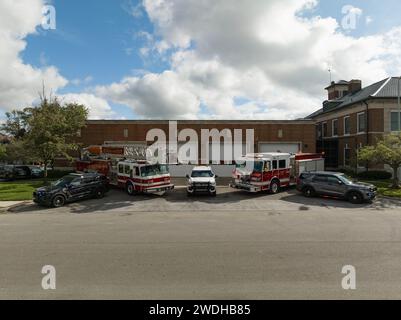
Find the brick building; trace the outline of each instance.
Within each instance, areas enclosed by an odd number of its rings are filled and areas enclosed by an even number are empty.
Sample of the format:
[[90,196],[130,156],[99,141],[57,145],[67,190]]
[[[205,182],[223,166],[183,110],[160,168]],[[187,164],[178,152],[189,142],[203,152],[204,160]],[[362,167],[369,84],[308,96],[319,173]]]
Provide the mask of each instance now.
[[361,165],[357,163],[356,153],[360,147],[374,144],[377,139],[385,133],[400,131],[398,120],[399,112],[398,108],[399,78],[390,77],[363,88],[360,80],[332,82],[326,89],[328,93],[328,100],[323,102],[323,107],[306,118],[316,120],[317,151],[326,153],[326,168],[343,168],[362,169]]
[[[198,135],[199,139],[199,149],[198,154],[201,155],[200,147],[201,129],[216,129],[220,131],[224,129],[229,129],[233,135],[234,129],[242,129],[243,141],[245,145],[245,135],[246,129],[254,129],[254,152],[274,152],[278,151],[285,152],[315,152],[316,148],[315,125],[314,120],[302,119],[299,120],[285,120],[281,121],[269,120],[248,121],[248,120],[233,121],[219,120],[177,120],[177,127],[178,131],[188,128],[194,129]],[[166,134],[168,139],[169,131],[169,121],[165,120],[88,120],[86,126],[80,132],[77,141],[84,147],[91,145],[101,145],[105,144],[118,146],[123,145],[151,144],[146,142],[146,135],[148,131],[155,128],[162,129]],[[69,166],[66,161],[58,158],[57,166]]]

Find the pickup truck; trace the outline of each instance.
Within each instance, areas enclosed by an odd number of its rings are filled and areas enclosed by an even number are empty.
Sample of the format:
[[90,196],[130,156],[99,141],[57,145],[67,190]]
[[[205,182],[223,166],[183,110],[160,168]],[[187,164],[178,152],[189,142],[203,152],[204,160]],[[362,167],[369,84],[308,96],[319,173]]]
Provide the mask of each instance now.
[[207,193],[212,196],[216,196],[216,179],[217,177],[209,166],[197,166],[192,169],[191,175],[186,175],[188,180],[187,189],[187,195],[190,196],[196,193]]

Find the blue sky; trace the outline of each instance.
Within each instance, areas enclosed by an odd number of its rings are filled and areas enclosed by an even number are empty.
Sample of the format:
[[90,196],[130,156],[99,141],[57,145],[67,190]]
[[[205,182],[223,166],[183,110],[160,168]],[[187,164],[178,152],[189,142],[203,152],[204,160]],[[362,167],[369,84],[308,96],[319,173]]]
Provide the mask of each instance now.
[[[143,31],[153,33],[154,29],[145,11],[141,10],[141,14],[134,17],[129,13],[129,9],[137,6],[142,2],[137,0],[87,0],[83,1],[75,0],[53,0],[52,4],[56,7],[57,17],[57,30],[43,30],[38,28],[39,33],[27,37],[28,46],[22,55],[25,62],[40,68],[44,62],[58,67],[62,75],[70,79],[83,79],[88,76],[94,77],[93,84],[107,84],[111,82],[118,81],[123,77],[143,69],[153,72],[159,72],[169,68],[168,63],[159,59],[143,59],[138,51],[146,41],[137,33]],[[361,0],[357,1],[343,0],[334,1],[328,0],[321,0],[316,9],[307,15],[320,15],[324,17],[333,17],[340,21],[343,16],[341,9],[344,5],[351,5],[363,9],[363,15],[358,21],[358,27],[349,33],[358,36],[383,32],[400,23],[399,13],[401,9],[401,2],[397,0],[385,0],[381,2],[374,0]],[[61,92],[78,92],[82,90],[84,85],[76,86],[72,84],[65,87]],[[369,15],[373,20],[370,25],[366,25],[362,19]]]
[[[157,89],[170,82],[180,87],[176,95],[187,103],[197,104],[187,110],[178,104],[177,109],[188,117],[223,117],[233,113],[221,113],[219,108],[233,108],[239,114],[245,110],[254,110],[247,117],[253,118],[266,117],[269,113],[279,118],[278,110],[288,108],[288,114],[283,113],[282,117],[295,117],[297,113],[288,105],[281,107],[277,99],[269,100],[273,94],[261,89],[256,93],[250,89],[246,91],[219,82],[215,86],[221,91],[212,92],[204,83],[200,86],[193,80],[195,76],[220,81],[219,77],[226,79],[237,72],[240,76],[256,69],[252,76],[266,80],[265,86],[271,85],[294,94],[294,100],[314,104],[321,99],[324,92],[311,87],[322,88],[326,61],[315,61],[320,70],[311,70],[311,84],[303,93],[289,84],[292,79],[283,78],[278,81],[277,70],[273,72],[260,61],[248,61],[253,55],[251,48],[241,57],[226,61],[226,48],[221,48],[218,41],[208,43],[208,34],[191,27],[182,12],[191,14],[191,3],[180,1],[175,2],[172,23],[165,23],[163,16],[169,12],[154,5],[155,1],[147,0],[146,5],[136,0],[84,0],[54,0],[50,2],[56,9],[57,30],[44,30],[38,25],[35,33],[29,31],[25,37],[26,47],[18,53],[24,65],[43,70],[50,66],[57,68],[59,75],[68,81],[67,85],[57,85],[57,95],[89,93],[99,96],[109,104],[114,112],[113,116],[129,118],[143,118],[157,116],[157,106],[149,106],[153,111],[149,114],[135,105],[150,103],[167,103],[160,114],[168,117],[169,113],[164,114],[163,110],[170,110],[172,116],[180,116],[171,112],[174,108],[170,101],[177,98]],[[335,31],[328,31],[327,36],[334,37],[338,33],[357,44],[361,37],[382,35],[401,25],[400,16],[401,2],[396,0],[341,0],[337,1],[321,0],[310,10],[302,11],[301,16],[310,19],[319,16],[328,23],[330,17],[336,19],[339,26]],[[374,65],[375,70],[365,80],[370,81],[393,72],[388,70],[388,61],[377,63],[377,54],[386,55],[381,47],[365,58],[364,64],[353,73],[338,69],[337,78],[365,73],[372,60],[376,61]],[[342,7],[350,5],[360,10],[355,29],[345,30],[341,27]],[[213,63],[218,63],[216,74],[198,75],[199,66],[209,66]],[[194,26],[207,20],[208,12],[194,12]],[[191,58],[185,58],[173,67],[171,63],[177,52],[188,54]],[[301,46],[285,32],[279,39],[289,38],[288,50]],[[168,49],[155,54],[155,47],[163,41]],[[238,42],[246,44],[252,33],[238,36]],[[331,58],[341,56],[341,52],[322,52]],[[245,16],[243,24],[252,23],[252,12]],[[113,83],[119,84],[119,95],[109,87]],[[191,45],[181,45],[186,36],[190,38]],[[294,0],[287,0],[290,14],[292,10]],[[141,48],[149,48],[150,55],[141,53]],[[156,95],[152,102],[143,94]],[[197,70],[187,70],[190,64],[197,66]],[[219,21],[210,21],[211,25],[219,27]],[[303,65],[299,70],[310,70],[310,66]],[[184,36],[178,41],[173,33]],[[124,82],[123,78],[130,78],[129,84]],[[127,88],[127,92],[121,93],[122,87]],[[216,6],[220,5],[218,1],[210,4]],[[220,41],[226,41],[224,33]],[[234,45],[228,40],[227,47]],[[209,39],[216,37],[212,32]],[[150,73],[154,78],[144,76]],[[224,89],[224,96],[218,97]],[[153,37],[150,42],[146,35]],[[268,47],[270,52],[276,47]],[[243,68],[236,68],[239,63]],[[174,74],[166,74],[170,70]],[[236,10],[235,6],[229,10]]]

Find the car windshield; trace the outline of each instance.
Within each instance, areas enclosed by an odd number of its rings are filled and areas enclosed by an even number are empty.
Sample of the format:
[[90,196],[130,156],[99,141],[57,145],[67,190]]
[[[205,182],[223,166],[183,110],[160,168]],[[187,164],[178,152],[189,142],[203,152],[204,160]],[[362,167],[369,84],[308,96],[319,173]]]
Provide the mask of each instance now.
[[194,178],[201,177],[206,177],[204,178],[212,177],[214,176],[213,172],[209,170],[194,170],[196,171],[192,171],[191,176],[192,177],[196,177]]
[[168,173],[168,167],[169,166],[165,165],[155,164],[157,165],[152,165],[144,166],[140,168],[141,174],[142,177],[155,175],[164,174]]
[[67,176],[64,177],[52,183],[53,186],[58,187],[64,187],[70,184],[76,177],[67,175]]
[[338,178],[344,183],[348,185],[353,183],[353,180],[349,177],[345,175],[339,175]]
[[263,161],[252,161],[246,160],[248,161],[244,161],[236,163],[236,168],[243,169],[253,172],[262,172],[263,166]]

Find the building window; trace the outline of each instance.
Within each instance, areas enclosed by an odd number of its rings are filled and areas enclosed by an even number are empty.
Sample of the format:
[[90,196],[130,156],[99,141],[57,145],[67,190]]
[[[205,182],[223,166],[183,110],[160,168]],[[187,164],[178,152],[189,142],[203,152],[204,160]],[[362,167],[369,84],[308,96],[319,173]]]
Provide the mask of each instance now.
[[401,128],[399,128],[399,115],[401,118],[401,113],[400,113],[397,111],[391,111],[391,131],[401,131]]
[[344,165],[345,167],[349,167],[351,163],[351,150],[348,146],[347,144],[346,147],[344,149]]
[[365,132],[366,128],[366,119],[364,111],[363,113],[358,113],[357,116],[357,123],[358,133],[363,132]]
[[278,138],[282,138],[283,136],[283,131],[284,130],[280,129],[278,131]]
[[327,122],[324,122],[322,126],[323,126],[323,130],[322,128],[323,133],[323,137],[327,137],[328,133],[327,126]]
[[332,136],[338,136],[338,119],[334,119],[333,121],[332,119]]
[[322,137],[322,126],[323,125],[320,124],[316,125],[316,133],[317,139],[321,139]]
[[127,138],[128,136],[128,129],[124,129],[124,137]]
[[350,118],[351,117],[347,116],[345,117],[344,118],[344,135],[349,135],[350,133]]

